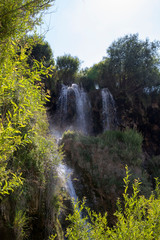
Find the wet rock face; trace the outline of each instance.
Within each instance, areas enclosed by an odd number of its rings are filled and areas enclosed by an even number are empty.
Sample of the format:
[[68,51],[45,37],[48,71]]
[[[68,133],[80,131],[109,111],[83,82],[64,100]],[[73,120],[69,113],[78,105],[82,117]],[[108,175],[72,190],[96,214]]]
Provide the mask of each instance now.
[[75,94],[73,90],[73,89],[70,88],[68,92],[68,96],[67,107],[67,116],[66,123],[69,124],[74,122],[76,118],[76,99]]
[[160,154],[160,119],[160,107],[156,108],[153,106],[152,106],[147,109],[147,114],[148,124],[145,125],[145,129],[143,129],[143,131],[145,138],[145,143],[146,149],[152,153],[153,151],[153,154],[158,155]]
[[[151,99],[149,104],[146,106],[144,102],[147,101],[148,96],[138,96],[131,100],[131,99],[124,95],[119,95],[115,101],[116,105],[117,112],[117,127],[123,130],[127,128],[133,128],[142,133],[144,139],[143,146],[144,150],[150,155],[159,155],[160,153],[160,102],[156,99]],[[102,98],[101,94],[101,90],[96,90],[89,93],[89,96],[91,100],[93,120],[93,133],[96,135],[103,131]],[[111,129],[116,129],[116,124],[112,123]]]
[[89,97],[91,101],[92,117],[93,121],[92,124],[93,134],[97,135],[98,134],[102,132],[103,131],[102,118],[102,99],[100,90],[97,90],[93,91],[89,93]]
[[[134,128],[138,130],[138,131],[142,133],[144,139],[143,146],[144,150],[150,155],[159,155],[160,153],[160,104],[156,103],[158,102],[154,100],[147,106],[145,106],[145,105],[141,99],[141,97],[137,97],[131,101],[125,96],[118,96],[120,97],[116,99],[117,112],[118,112],[119,125],[120,129],[130,128]],[[147,99],[147,96],[142,97]]]

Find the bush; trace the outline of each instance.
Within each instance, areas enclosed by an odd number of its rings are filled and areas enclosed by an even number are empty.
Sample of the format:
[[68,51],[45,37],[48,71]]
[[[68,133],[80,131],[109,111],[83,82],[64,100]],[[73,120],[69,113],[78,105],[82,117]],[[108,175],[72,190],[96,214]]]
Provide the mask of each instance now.
[[86,155],[91,154],[91,150],[90,146],[95,144],[95,148],[99,148],[103,149],[107,147],[111,158],[115,161],[121,161],[126,164],[129,164],[134,166],[138,166],[141,164],[142,144],[143,139],[141,134],[135,131],[135,130],[130,129],[123,132],[118,130],[114,131],[107,131],[103,133],[103,134],[96,137],[90,136],[84,136],[80,134],[72,132],[65,132],[63,136],[63,139],[67,139],[69,138],[75,141],[79,141],[80,142],[84,145],[88,152]]
[[159,177],[160,175],[160,155],[156,156],[155,156],[151,158],[148,162],[148,167],[147,165],[148,171],[153,178]]
[[101,148],[105,148],[107,146],[111,155],[114,155],[115,160],[120,160],[124,162],[125,163],[132,165],[140,165],[141,161],[142,145],[142,139],[143,141],[142,135],[135,131],[135,130],[130,129],[123,132],[118,130],[116,131],[108,131],[104,132],[101,136],[98,137],[98,144]]
[[[119,199],[117,202],[117,210],[114,215],[117,217],[117,221],[114,227],[108,227],[107,219],[107,213],[105,213],[103,217],[101,213],[98,214],[85,207],[83,202],[80,208],[77,202],[74,207],[74,211],[73,215],[69,215],[67,219],[71,221],[70,225],[67,229],[66,237],[70,240],[80,240],[78,239],[87,240],[108,240],[113,239],[120,240],[126,240],[130,239],[137,240],[146,240],[159,239],[160,233],[160,185],[157,180],[156,190],[153,194],[152,192],[148,200],[143,196],[140,195],[140,184],[139,180],[135,180],[133,184],[133,193],[130,197],[128,193],[129,181],[129,174],[127,166],[126,169],[126,177],[124,178],[125,188],[123,195],[123,201],[124,210],[122,206]],[[84,208],[87,210],[88,214],[89,215],[84,218],[81,217],[81,213]]]

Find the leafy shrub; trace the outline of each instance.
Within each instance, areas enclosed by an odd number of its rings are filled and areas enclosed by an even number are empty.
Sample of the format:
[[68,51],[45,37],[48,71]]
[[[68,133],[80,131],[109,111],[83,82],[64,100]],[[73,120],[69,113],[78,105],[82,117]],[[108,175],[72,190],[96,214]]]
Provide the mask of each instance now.
[[98,137],[98,145],[102,148],[108,147],[109,151],[109,152],[112,156],[113,154],[115,159],[123,161],[125,163],[133,165],[138,165],[141,163],[140,156],[141,158],[142,148],[142,141],[143,139],[141,135],[137,132],[134,130],[130,129],[123,132],[118,130],[116,131],[108,131],[104,132],[101,136]]
[[92,136],[84,136],[84,135],[72,132],[67,132],[63,135],[63,139],[67,139],[69,138],[75,141],[79,141],[80,142],[86,147],[88,151],[87,155],[91,153],[90,146],[95,145],[95,148],[99,148],[103,149],[107,147],[110,155],[110,157],[112,157],[114,161],[121,161],[124,163],[129,164],[134,166],[138,166],[141,164],[142,142],[143,139],[141,134],[135,131],[136,130],[128,129],[130,130],[122,131],[117,130],[115,131],[107,131],[100,135],[96,137]]
[[153,157],[149,160],[147,165],[148,171],[153,178],[160,177],[160,155],[156,156]]
[[[133,193],[130,197],[128,193],[129,183],[129,174],[127,166],[126,169],[126,177],[124,178],[125,188],[123,195],[123,204],[120,203],[120,200],[117,201],[117,210],[115,213],[117,220],[114,227],[108,227],[107,218],[107,213],[105,213],[103,217],[99,212],[98,214],[88,208],[84,206],[84,201],[79,207],[79,203],[75,204],[74,209],[73,215],[69,215],[67,219],[71,221],[71,225],[67,229],[67,236],[69,240],[80,240],[78,239],[87,240],[96,240],[94,239],[105,240],[113,239],[120,240],[126,240],[130,239],[139,240],[139,239],[146,240],[152,240],[159,239],[160,233],[160,185],[157,180],[156,190],[153,194],[152,192],[148,200],[144,196],[140,195],[140,184],[139,180],[135,180],[133,184]],[[84,208],[87,210],[88,214],[89,215],[84,218],[81,217],[81,213]]]
[[73,131],[67,130],[69,131],[66,131],[64,132],[62,137],[63,139],[68,138],[75,138],[77,134],[78,133],[76,133]]
[[29,219],[26,215],[26,213],[24,213],[20,210],[18,211],[17,211],[15,215],[14,222],[13,226],[15,235],[16,235],[16,239],[21,240],[25,239],[27,236],[28,238],[27,234],[27,230],[26,232],[27,227],[29,229],[28,225],[29,223]]

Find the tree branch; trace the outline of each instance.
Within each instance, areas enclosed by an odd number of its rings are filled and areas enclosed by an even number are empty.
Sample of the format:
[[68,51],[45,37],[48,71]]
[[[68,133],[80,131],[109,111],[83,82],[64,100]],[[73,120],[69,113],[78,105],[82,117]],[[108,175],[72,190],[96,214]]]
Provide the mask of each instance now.
[[40,4],[42,1],[41,0],[37,1],[38,0],[33,0],[23,5],[22,6],[7,12],[5,14],[1,14],[0,16],[1,18],[9,14],[11,14],[20,10],[24,10],[29,6],[32,8],[36,7],[38,8],[42,8],[46,6],[50,3],[54,1],[55,0],[49,0],[45,3],[39,6],[37,5]]

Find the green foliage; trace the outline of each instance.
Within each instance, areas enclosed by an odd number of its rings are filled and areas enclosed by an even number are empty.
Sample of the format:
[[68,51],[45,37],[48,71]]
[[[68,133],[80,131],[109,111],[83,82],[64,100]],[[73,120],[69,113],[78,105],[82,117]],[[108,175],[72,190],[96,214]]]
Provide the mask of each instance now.
[[147,166],[149,174],[151,175],[153,179],[159,177],[160,177],[160,155],[156,156],[155,156],[148,160],[147,162]]
[[[21,185],[20,177],[15,175],[11,176],[17,168],[22,168],[25,172],[30,163],[30,169],[33,164],[38,171],[43,176],[45,168],[51,163],[51,155],[54,151],[55,162],[57,157],[55,143],[47,138],[46,135],[48,129],[47,120],[45,113],[44,105],[47,98],[41,86],[41,75],[47,74],[51,70],[45,67],[40,63],[35,60],[31,69],[28,63],[28,41],[21,47],[19,40],[12,41],[8,53],[0,66],[0,83],[1,81],[0,90],[0,159],[1,163],[0,170],[2,177],[0,177],[1,186],[6,188],[10,185],[10,191],[12,186],[17,186],[19,181],[19,185]],[[5,181],[9,181],[7,186]],[[4,191],[3,187],[0,191]]]
[[28,227],[29,219],[27,218],[25,213],[24,213],[20,210],[18,211],[17,211],[15,216],[14,221],[13,227],[15,235],[16,235],[16,239],[18,240],[22,240],[26,238],[27,237],[27,233],[26,230]]
[[[96,64],[95,64],[91,67],[80,71],[77,77],[77,80],[80,85],[82,85],[85,90],[89,92],[89,91],[94,90],[100,87],[101,88],[105,87],[106,85],[103,83],[104,73],[106,70],[106,60],[104,60]],[[106,81],[106,75],[105,77],[105,83]],[[109,87],[110,90],[110,86],[108,85],[106,86]],[[111,89],[112,91],[112,88]]]
[[72,216],[71,214],[65,219],[71,221],[71,224],[69,228],[67,228],[67,232],[66,237],[68,237],[68,239],[72,239],[76,240],[81,239],[88,239],[89,235],[89,231],[90,231],[89,227],[90,225],[85,221],[89,218],[87,216],[84,218],[81,217],[81,213],[84,208],[84,204],[85,202],[82,203],[80,207],[78,201],[74,206],[74,213]]
[[[48,66],[53,65],[54,67],[54,61],[51,47],[50,46],[47,42],[42,39],[39,38],[37,42],[38,43],[35,43],[29,56],[29,59],[32,63],[32,61],[37,60],[39,62],[41,62],[42,61],[44,66],[46,67],[50,67]],[[31,38],[35,39],[32,37],[31,37]]]
[[53,235],[52,234],[49,238],[49,240],[54,240],[57,236],[57,234]]
[[[105,65],[105,61],[102,61],[97,64],[95,64],[90,68],[86,71],[86,81],[90,87],[90,88],[90,89],[88,89],[89,91],[91,88],[92,87],[93,89],[93,86],[92,86],[93,84],[95,89],[96,85],[99,85],[97,86],[101,85],[101,83],[103,76],[104,69]],[[84,84],[86,84],[85,82]]]
[[130,129],[123,132],[118,130],[114,131],[107,131],[102,134],[99,138],[99,145],[103,148],[106,146],[110,147],[109,148],[109,152],[115,156],[115,158],[120,159],[126,163],[129,164],[134,165],[138,165],[141,163],[141,159],[140,159],[142,151],[142,144],[143,138],[141,134],[135,131],[135,130]]
[[64,140],[69,138],[73,140],[75,143],[75,141],[79,141],[84,145],[81,150],[81,146],[80,145],[78,151],[81,151],[82,156],[86,156],[86,159],[91,159],[91,148],[90,150],[91,145],[95,145],[95,148],[102,148],[100,149],[108,148],[109,153],[111,158],[112,157],[114,161],[121,161],[124,163],[129,164],[134,166],[138,166],[142,163],[141,162],[142,144],[143,138],[141,134],[132,129],[128,129],[130,130],[122,131],[118,130],[110,131],[106,131],[102,134],[96,137],[90,136],[84,136],[80,134],[72,132],[66,132],[63,137],[64,137]]
[[92,89],[97,84],[101,88],[109,88],[111,92],[115,95],[121,92],[131,96],[137,93],[143,93],[145,89],[147,93],[151,94],[158,91],[160,83],[159,60],[159,56],[158,51],[160,46],[158,41],[150,42],[148,39],[144,40],[139,40],[138,34],[131,34],[120,38],[112,43],[110,47],[107,50],[107,56],[102,61],[90,68],[85,70],[82,78],[81,76],[80,82],[85,86],[88,91]]
[[76,136],[77,135],[76,132],[69,130],[68,130],[64,132],[62,136],[63,140],[65,138],[72,138]]
[[73,57],[70,55],[65,55],[63,56],[57,57],[57,61],[56,64],[58,72],[59,80],[62,83],[66,85],[69,85],[75,82],[75,77],[80,65],[80,62],[78,58],[77,57]]
[[77,73],[76,81],[79,85],[83,87],[85,91],[89,91],[93,89],[95,89],[95,85],[93,80],[88,78],[87,75],[87,73],[88,69],[84,69],[83,71],[83,69]]
[[95,82],[99,82],[99,81],[101,78],[103,66],[104,62],[103,61],[97,64],[93,65],[93,67],[89,68],[87,72],[87,75],[89,79],[93,79]]
[[0,2],[0,44],[6,44],[9,40],[11,36],[12,39],[16,37],[16,38],[28,31],[32,30],[35,26],[36,24],[40,24],[43,11],[47,9],[53,2],[53,0],[10,0],[6,1],[2,0]]
[[155,85],[160,84],[159,63],[158,51],[159,47],[159,42],[151,42],[147,39],[144,41],[138,39],[138,34],[134,34],[132,35],[127,35],[122,38],[119,38],[117,41],[113,42],[107,51],[109,59],[108,71],[111,77],[111,81],[115,82],[115,87],[121,91],[124,91],[130,94],[141,91],[142,92],[145,87],[150,87]]
[[[31,201],[38,201],[40,191],[43,196],[47,182],[47,177],[48,173],[54,165],[58,164],[61,158],[58,152],[58,148],[54,140],[48,136],[48,130],[47,117],[46,115],[44,105],[47,99],[47,97],[41,86],[41,74],[48,74],[49,68],[44,67],[42,64],[35,61],[31,69],[27,62],[28,58],[28,45],[26,42],[26,47],[21,47],[21,51],[17,51],[17,45],[11,45],[9,52],[2,64],[0,66],[0,148],[0,198],[2,202],[7,201],[10,207],[10,202],[7,198],[8,194],[15,198],[13,202],[20,207],[17,208],[32,215],[32,208],[30,205]],[[11,210],[12,218],[16,218],[14,223],[9,217],[6,223],[11,225],[15,230],[18,239],[24,239],[26,229],[24,216],[14,216],[14,210]],[[23,185],[21,192],[15,189],[22,185],[22,176],[23,178]],[[37,199],[31,200],[36,193],[37,195]],[[14,190],[16,195],[11,194]]]
[[159,219],[160,211],[160,188],[158,180],[157,182],[156,189],[156,193],[151,193],[151,194],[148,200],[143,196],[140,195],[140,184],[139,180],[135,180],[133,184],[133,192],[131,196],[128,194],[129,180],[129,172],[126,166],[126,177],[124,178],[125,188],[123,196],[123,204],[120,203],[120,200],[117,201],[117,210],[115,214],[117,220],[114,227],[110,228],[107,224],[107,214],[102,215],[91,211],[87,208],[88,216],[84,218],[81,217],[81,212],[84,208],[84,203],[79,207],[76,203],[73,215],[69,215],[68,218],[71,222],[71,225],[67,229],[67,236],[69,240],[73,239],[76,240],[82,239],[83,240],[93,240],[97,239],[101,240],[112,239],[120,240],[121,239],[125,240],[132,239],[136,240],[143,239],[150,240],[159,239],[160,233],[160,217]]
[[[57,78],[57,72],[54,66],[54,61],[53,57],[52,50],[49,44],[43,39],[34,35],[26,38],[22,41],[26,42],[24,41],[30,41],[30,43],[28,51],[28,58],[27,62],[28,62],[30,67],[33,67],[35,60],[42,64],[47,68],[49,68],[48,74],[42,74],[41,77],[41,85],[44,89],[46,92],[51,93],[55,90],[56,86]],[[34,41],[34,44],[31,48],[32,40]]]
[[[37,36],[31,37],[26,36],[27,33],[40,23],[41,17],[43,13],[51,4],[53,0],[36,0],[0,1],[0,98],[0,193],[1,207],[7,206],[8,211],[4,208],[2,219],[5,218],[5,222],[6,226],[12,226],[17,239],[24,239],[27,232],[32,230],[27,228],[28,222],[28,216],[38,214],[42,205],[42,212],[46,200],[43,196],[48,183],[51,170],[52,168],[52,181],[54,165],[58,164],[61,158],[56,143],[48,134],[48,126],[46,112],[44,105],[48,99],[48,95],[44,92],[44,84],[41,76],[50,77],[52,70],[51,52],[47,44],[41,48],[39,44],[37,48],[41,49],[41,55],[39,59],[35,52],[34,45],[39,39]],[[40,61],[39,61],[44,52],[48,54]],[[29,58],[32,58],[32,65]],[[3,222],[1,227],[3,228]]]
[[4,164],[0,169],[0,181],[1,179],[0,184],[0,200],[2,200],[2,198],[6,195],[8,195],[21,185],[23,185],[23,178],[20,176],[23,174],[15,174],[8,170],[7,172]]

